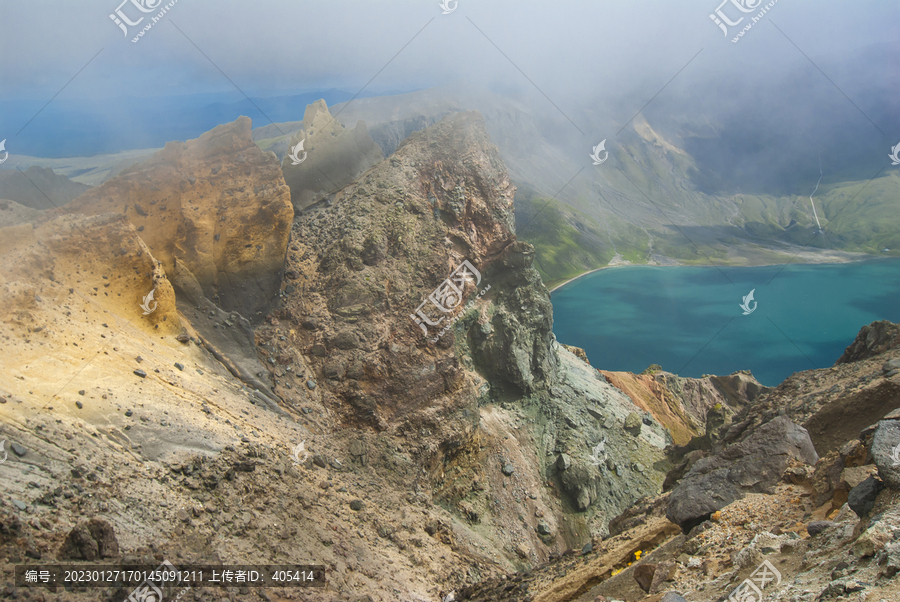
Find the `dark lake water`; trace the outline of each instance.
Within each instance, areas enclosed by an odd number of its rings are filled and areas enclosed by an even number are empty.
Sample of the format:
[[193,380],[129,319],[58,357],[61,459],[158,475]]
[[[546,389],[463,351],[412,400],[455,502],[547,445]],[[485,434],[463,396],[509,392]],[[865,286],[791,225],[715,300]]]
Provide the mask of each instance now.
[[[584,348],[593,367],[607,370],[641,372],[651,364],[660,364],[664,370],[691,377],[749,369],[763,385],[775,386],[794,372],[831,366],[854,339],[861,327],[879,319],[900,322],[900,260],[888,259],[844,264],[769,266],[744,268],[627,266],[605,269],[585,276],[553,292],[554,332],[560,342]],[[755,310],[746,316],[739,304],[754,289]]]

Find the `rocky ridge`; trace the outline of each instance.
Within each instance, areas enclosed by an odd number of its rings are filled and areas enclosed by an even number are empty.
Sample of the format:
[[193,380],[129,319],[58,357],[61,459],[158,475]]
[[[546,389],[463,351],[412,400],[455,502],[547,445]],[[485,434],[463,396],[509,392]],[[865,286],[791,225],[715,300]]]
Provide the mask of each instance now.
[[[193,563],[295,562],[326,565],[329,586],[320,590],[238,588],[192,592],[196,600],[530,600],[659,599],[672,589],[696,601],[726,597],[763,556],[771,557],[797,600],[864,591],[895,597],[885,577],[892,569],[896,473],[890,471],[895,421],[885,400],[869,404],[861,433],[820,450],[811,419],[840,400],[881,399],[893,382],[891,349],[821,372],[799,373],[771,392],[745,374],[691,380],[660,372],[641,375],[599,372],[582,353],[554,342],[549,295],[532,265],[534,249],[515,238],[510,178],[477,113],[455,112],[436,125],[407,137],[393,155],[287,221],[266,219],[285,210],[287,189],[270,156],[248,149],[249,121],[221,127],[184,146],[178,143],[64,209],[0,230],[0,334],[9,353],[0,360],[2,436],[16,444],[0,472],[8,497],[0,508],[0,569],[8,581],[12,562],[122,558]],[[281,236],[285,246],[281,264],[268,252],[255,265],[267,270],[272,296],[229,305],[180,256],[185,240],[166,217],[214,229],[214,219],[188,220],[189,208],[104,210],[137,194],[155,198],[154,186],[202,186],[213,199],[238,196],[240,211],[224,218],[250,220],[246,238]],[[121,600],[129,592],[94,590],[50,593],[7,585],[4,594],[26,599]],[[439,296],[456,314],[422,304],[462,266],[470,270],[458,297]],[[690,486],[713,500],[677,524],[665,517]],[[770,462],[759,457],[783,442],[783,432],[796,441]],[[159,306],[147,316],[139,307],[152,288]],[[730,489],[727,496],[702,484],[711,475]],[[264,301],[271,309],[255,319],[244,312]],[[211,156],[228,168],[217,180]],[[791,391],[811,391],[800,404]],[[187,256],[208,267],[202,252]],[[160,244],[172,261],[155,257]]]

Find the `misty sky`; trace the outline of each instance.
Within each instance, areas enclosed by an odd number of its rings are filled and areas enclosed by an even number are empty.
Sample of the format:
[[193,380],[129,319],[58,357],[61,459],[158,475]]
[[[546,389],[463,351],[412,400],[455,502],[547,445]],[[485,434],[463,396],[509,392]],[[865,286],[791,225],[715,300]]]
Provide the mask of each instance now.
[[[871,44],[886,43],[896,49],[900,27],[900,4],[887,0],[820,1],[781,0],[738,44],[731,43],[709,18],[719,0],[547,2],[499,0],[460,0],[454,13],[442,15],[438,0],[219,1],[181,0],[135,44],[109,18],[121,0],[48,0],[39,2],[3,0],[0,4],[0,100],[25,99],[46,102],[83,68],[54,102],[64,103],[67,98],[173,95],[235,91],[229,79],[250,96],[268,96],[290,91],[337,87],[356,92],[374,77],[368,89],[377,92],[418,89],[461,79],[513,89],[532,86],[529,79],[563,110],[578,102],[578,96],[648,86],[658,89],[698,52],[703,51],[679,78],[685,82],[735,70],[750,70],[755,78],[782,71],[805,59],[770,20],[825,71],[844,54]],[[121,9],[134,20],[142,14],[129,1]],[[740,13],[729,3],[722,10],[736,18]]]

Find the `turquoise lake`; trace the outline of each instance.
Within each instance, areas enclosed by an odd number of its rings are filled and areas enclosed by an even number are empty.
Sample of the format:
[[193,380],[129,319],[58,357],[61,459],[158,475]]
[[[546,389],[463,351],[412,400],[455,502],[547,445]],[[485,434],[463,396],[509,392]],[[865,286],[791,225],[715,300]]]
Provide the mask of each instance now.
[[[682,376],[722,375],[748,368],[763,385],[776,386],[794,372],[832,366],[864,325],[884,319],[900,323],[900,259],[888,259],[844,264],[768,266],[744,268],[627,266],[611,268],[589,274],[553,292],[554,332],[559,342],[584,348],[592,366],[603,370],[641,372],[653,363]],[[739,304],[754,289],[755,310],[746,316]]]

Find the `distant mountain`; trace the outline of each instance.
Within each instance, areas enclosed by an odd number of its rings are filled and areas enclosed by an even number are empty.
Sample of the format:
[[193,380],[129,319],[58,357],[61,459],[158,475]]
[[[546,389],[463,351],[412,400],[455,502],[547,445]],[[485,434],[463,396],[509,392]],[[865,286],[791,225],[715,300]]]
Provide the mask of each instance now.
[[[454,112],[476,109],[482,113],[492,142],[496,144],[516,186],[517,236],[537,246],[536,266],[549,285],[611,262],[752,265],[786,262],[799,253],[802,261],[836,260],[851,257],[841,252],[890,254],[900,247],[900,220],[891,209],[900,189],[900,176],[891,170],[866,186],[872,162],[863,161],[868,151],[853,150],[857,168],[843,167],[844,180],[824,179],[813,198],[824,234],[819,234],[809,197],[818,177],[818,158],[812,182],[806,172],[799,173],[793,149],[769,148],[761,171],[782,163],[794,165],[795,178],[773,168],[774,177],[753,169],[752,148],[731,148],[739,143],[719,128],[716,114],[690,116],[684,112],[639,114],[629,124],[616,124],[590,110],[571,114],[585,132],[603,132],[590,139],[576,131],[561,113],[485,91],[449,86],[394,96],[359,99],[329,109],[346,128],[364,120],[371,137],[388,157],[405,138]],[[277,154],[287,149],[287,137],[272,134],[299,130],[298,122],[267,127],[254,138]],[[605,135],[608,160],[596,167],[588,155]],[[733,169],[738,186],[727,183],[728,168],[715,153],[746,161]],[[847,128],[837,124],[834,136]],[[779,124],[779,138],[786,126]]]
[[[344,102],[354,97],[354,93],[336,89],[329,89],[268,98],[245,98],[235,93],[231,94],[90,100],[70,100],[52,103],[28,124],[42,106],[42,102],[10,101],[0,102],[1,122],[15,132],[28,123],[22,134],[6,142],[9,153],[49,157],[84,156],[135,149],[158,148],[170,141],[192,139],[221,124],[229,123],[241,116],[249,116],[256,126],[302,118],[305,106],[323,98],[329,105]],[[373,94],[363,91],[358,98],[364,98]]]
[[56,174],[52,169],[32,166],[25,170],[0,170],[0,199],[12,200],[21,205],[34,209],[43,210],[61,207],[88,190],[89,186],[72,181],[64,176]]

